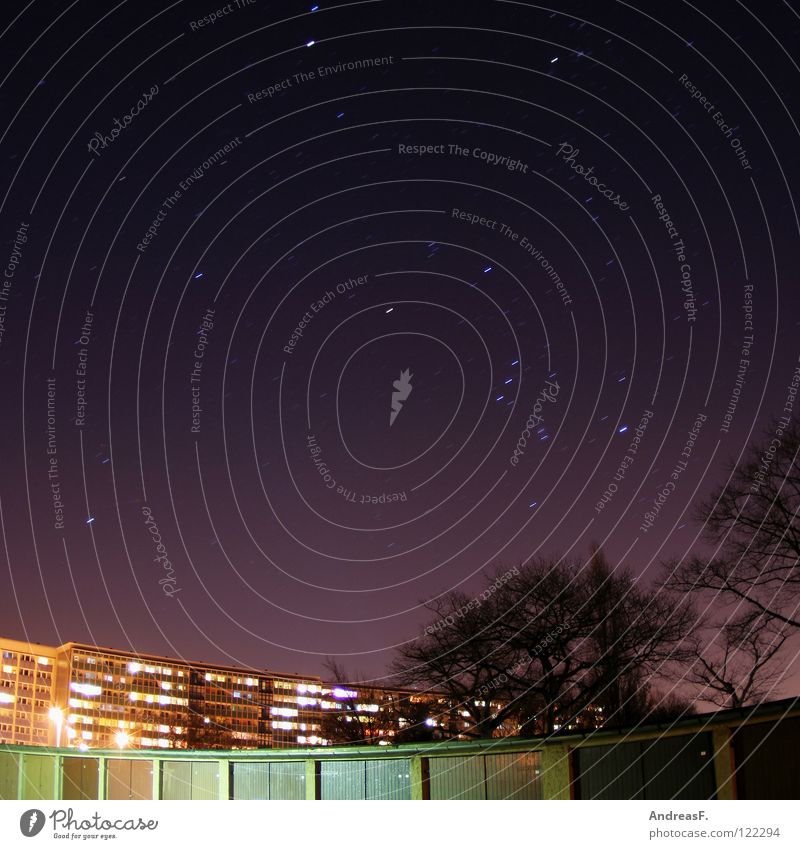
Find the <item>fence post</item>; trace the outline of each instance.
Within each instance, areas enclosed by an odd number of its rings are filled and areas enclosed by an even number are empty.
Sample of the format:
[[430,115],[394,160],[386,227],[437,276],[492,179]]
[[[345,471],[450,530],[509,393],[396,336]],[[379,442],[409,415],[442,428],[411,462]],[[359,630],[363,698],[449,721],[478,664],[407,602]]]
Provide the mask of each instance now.
[[726,727],[712,728],[712,741],[714,761],[714,768],[717,792],[717,799],[732,800],[737,798],[735,776],[733,749],[731,742],[730,728]]
[[230,799],[230,761],[227,759],[220,759],[218,762],[218,790],[219,799],[226,801]]
[[567,745],[555,743],[545,743],[541,750],[541,770],[542,798],[546,800],[567,800],[571,798],[570,752]]
[[314,760],[305,760],[306,774],[306,800],[315,800],[319,798],[319,771],[317,762]]

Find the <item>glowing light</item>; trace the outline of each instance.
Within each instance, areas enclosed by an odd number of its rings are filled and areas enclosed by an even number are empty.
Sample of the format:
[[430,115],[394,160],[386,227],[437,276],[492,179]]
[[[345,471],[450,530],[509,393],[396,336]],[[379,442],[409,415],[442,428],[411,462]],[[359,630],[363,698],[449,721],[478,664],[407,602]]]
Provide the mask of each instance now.
[[627,425],[621,427],[618,432],[621,433],[623,433],[627,431],[628,430],[628,426]]
[[88,751],[89,747],[85,742],[81,742],[78,746],[78,749],[82,752]]
[[357,697],[357,692],[349,690],[344,689],[339,687],[335,687],[332,691],[332,695],[336,698],[342,699],[353,698]]
[[88,696],[99,696],[102,692],[102,688],[99,686],[85,683],[71,682],[70,685],[70,690]]
[[117,746],[121,749],[127,747],[129,743],[130,739],[128,734],[123,731],[119,731],[115,736],[115,742]]
[[129,672],[133,674],[136,674],[141,671],[141,665],[136,662],[129,662],[127,667]]
[[315,43],[315,41],[313,40],[309,40],[306,45],[306,47],[310,47],[314,45]]
[[484,268],[483,273],[487,273],[492,271],[492,266],[486,266],[488,267]]
[[170,690],[172,686],[170,682],[162,682],[161,684],[161,688],[165,690]]
[[38,660],[39,665],[49,665],[49,659],[45,657],[39,657]]
[[14,702],[14,696],[10,694],[4,692],[0,692],[0,704],[10,704]]

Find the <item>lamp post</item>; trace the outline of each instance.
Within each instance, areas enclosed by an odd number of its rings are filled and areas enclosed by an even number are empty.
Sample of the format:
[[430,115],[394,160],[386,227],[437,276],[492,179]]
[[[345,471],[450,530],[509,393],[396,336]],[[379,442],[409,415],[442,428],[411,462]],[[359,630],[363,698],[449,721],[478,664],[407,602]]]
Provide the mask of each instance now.
[[61,747],[61,735],[63,723],[63,710],[57,707],[51,707],[49,711],[49,719],[55,724],[56,738],[56,747]]

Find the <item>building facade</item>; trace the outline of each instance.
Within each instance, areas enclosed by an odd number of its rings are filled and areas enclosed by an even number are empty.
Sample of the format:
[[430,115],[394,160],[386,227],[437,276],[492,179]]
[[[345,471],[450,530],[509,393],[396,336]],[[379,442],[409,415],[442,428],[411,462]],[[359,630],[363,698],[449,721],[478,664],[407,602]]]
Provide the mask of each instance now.
[[53,703],[55,674],[56,649],[35,643],[0,638],[0,742],[36,745],[52,744],[49,712]]
[[55,647],[0,638],[3,671],[0,677],[0,743],[94,749],[229,749],[284,748],[338,744],[418,742],[469,737],[469,713],[443,694],[323,682],[321,678],[198,662],[71,642]]
[[322,688],[321,678],[181,660],[72,642],[53,647],[1,638],[2,670],[0,677],[0,743],[67,746],[80,748],[283,748],[320,742],[319,706],[315,696]]

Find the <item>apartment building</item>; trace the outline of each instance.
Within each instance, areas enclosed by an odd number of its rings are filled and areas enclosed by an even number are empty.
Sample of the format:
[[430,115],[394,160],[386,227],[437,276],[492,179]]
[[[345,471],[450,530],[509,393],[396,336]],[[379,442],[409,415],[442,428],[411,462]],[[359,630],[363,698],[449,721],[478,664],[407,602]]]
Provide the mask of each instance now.
[[0,743],[47,745],[53,743],[49,711],[52,706],[56,652],[54,648],[29,642],[0,638]]
[[72,642],[53,647],[0,638],[3,661],[0,683],[0,742],[94,748],[284,748],[306,744],[309,739],[319,740],[319,710],[307,694],[321,690],[320,678],[191,661]]

